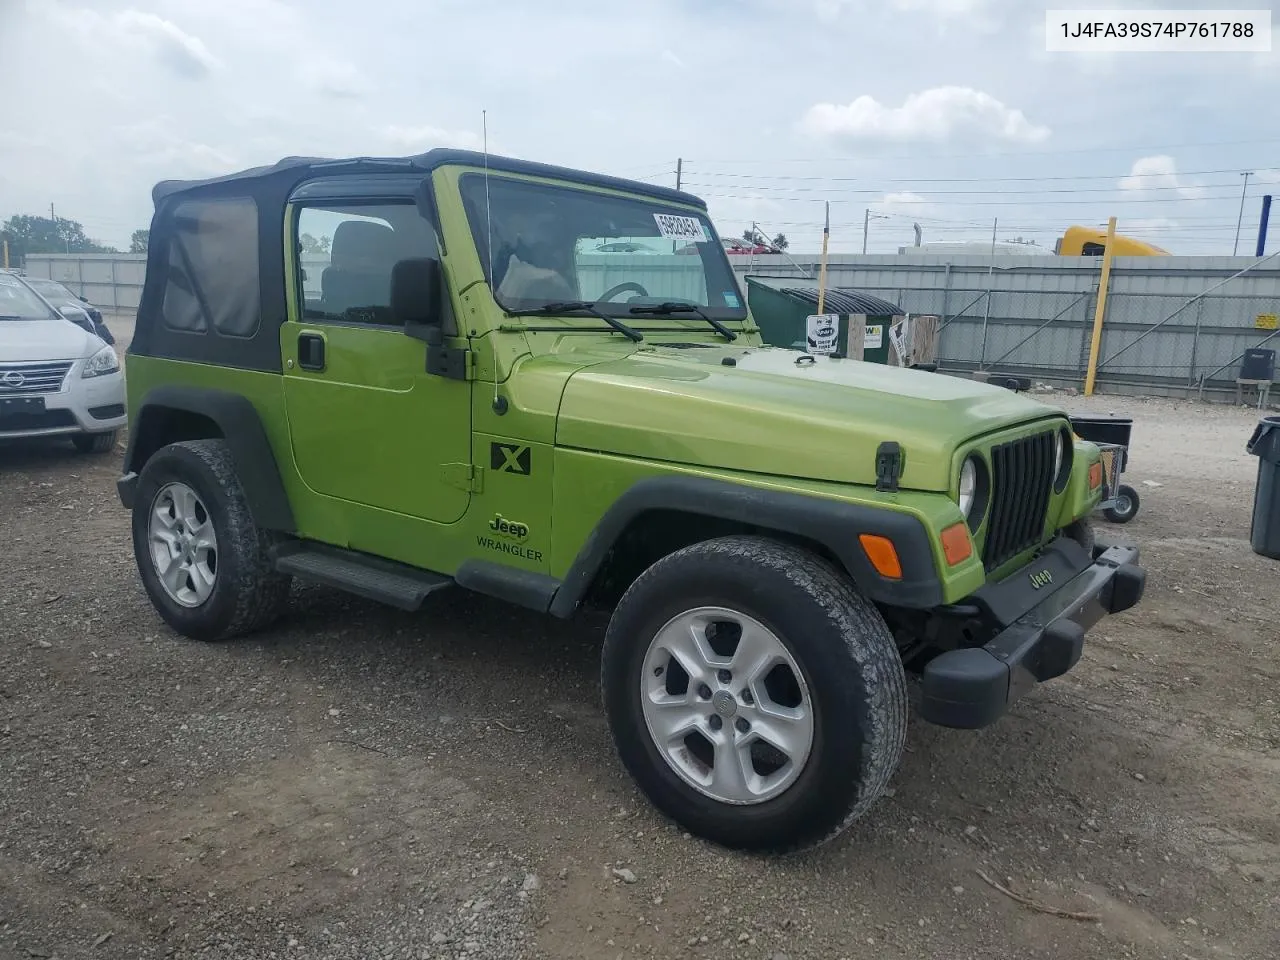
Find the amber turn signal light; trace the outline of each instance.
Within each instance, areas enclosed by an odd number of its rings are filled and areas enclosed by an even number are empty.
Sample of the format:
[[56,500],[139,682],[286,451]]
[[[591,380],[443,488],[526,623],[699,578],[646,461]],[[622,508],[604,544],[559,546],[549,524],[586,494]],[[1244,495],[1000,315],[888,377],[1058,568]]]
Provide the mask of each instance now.
[[942,533],[940,539],[944,556],[949,566],[955,566],[972,556],[973,548],[967,525],[962,521],[947,528]]
[[1099,462],[1090,466],[1089,473],[1089,481],[1091,490],[1097,488],[1101,485],[1103,477],[1103,465]]
[[894,580],[902,579],[902,567],[894,545],[888,538],[879,535],[861,534],[859,538],[862,547],[871,564],[882,577]]

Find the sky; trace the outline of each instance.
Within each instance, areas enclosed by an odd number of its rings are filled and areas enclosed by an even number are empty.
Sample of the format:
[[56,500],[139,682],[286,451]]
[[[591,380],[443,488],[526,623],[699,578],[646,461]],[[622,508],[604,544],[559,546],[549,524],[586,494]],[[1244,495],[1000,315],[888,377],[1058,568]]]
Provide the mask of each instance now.
[[[1240,253],[1253,253],[1262,194],[1280,189],[1280,48],[1268,53],[1046,53],[1045,6],[1021,0],[653,0],[624,4],[582,0],[360,0],[0,0],[0,63],[9,82],[0,121],[0,217],[49,211],[80,221],[92,238],[122,248],[151,215],[150,188],[159,180],[214,175],[294,156],[405,155],[438,146],[481,147],[486,125],[490,151],[672,185],[680,159],[682,187],[705,198],[721,235],[737,236],[755,220],[768,234],[786,233],[794,254],[818,250],[827,200],[833,253],[860,253],[865,222],[869,253],[897,253],[919,224],[923,240],[1029,239],[1047,247],[1071,224],[1099,225],[1116,215],[1119,233],[1147,238],[1175,254],[1231,254],[1248,170]],[[1274,8],[1280,0],[1216,4],[1200,0],[1198,8]],[[1096,1],[1088,6],[1130,11],[1171,5]],[[1280,249],[1278,225],[1267,250]]]

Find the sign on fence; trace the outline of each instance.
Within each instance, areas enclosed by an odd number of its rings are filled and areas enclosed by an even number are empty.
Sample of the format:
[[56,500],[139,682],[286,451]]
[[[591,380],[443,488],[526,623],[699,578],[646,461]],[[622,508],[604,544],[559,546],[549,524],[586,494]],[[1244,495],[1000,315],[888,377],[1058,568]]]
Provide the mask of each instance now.
[[1259,329],[1273,330],[1277,329],[1278,321],[1277,314],[1257,314],[1255,322],[1255,327]]
[[806,318],[806,333],[807,353],[821,355],[831,355],[836,351],[839,324],[837,315],[829,314],[811,315]]

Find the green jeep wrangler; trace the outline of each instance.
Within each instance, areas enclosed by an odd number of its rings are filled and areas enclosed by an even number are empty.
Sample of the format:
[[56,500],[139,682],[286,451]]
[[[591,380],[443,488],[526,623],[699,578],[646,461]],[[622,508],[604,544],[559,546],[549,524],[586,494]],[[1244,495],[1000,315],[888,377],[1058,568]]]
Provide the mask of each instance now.
[[404,159],[293,159],[213,180],[157,184],[144,291],[127,360],[130,436],[118,494],[131,515],[136,566],[153,605],[176,632],[206,641],[230,638],[271,624],[296,577],[415,611],[430,593],[453,585],[564,618],[588,604],[611,610],[600,674],[606,715],[624,765],[656,807],[691,831],[727,846],[783,851],[811,846],[837,835],[884,791],[904,750],[909,675],[919,678],[919,714],[946,727],[981,728],[1032,687],[1074,667],[1090,625],[1139,602],[1146,579],[1135,548],[1096,544],[1087,519],[1102,493],[1099,449],[1074,439],[1064,413],[996,386],[763,345],[702,200],[667,188],[479,153],[439,150]]

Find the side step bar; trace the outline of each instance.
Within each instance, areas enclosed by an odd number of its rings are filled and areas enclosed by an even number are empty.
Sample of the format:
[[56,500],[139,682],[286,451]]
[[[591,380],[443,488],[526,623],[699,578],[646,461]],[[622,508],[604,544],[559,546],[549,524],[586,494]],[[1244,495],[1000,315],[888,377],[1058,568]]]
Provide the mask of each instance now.
[[273,548],[271,560],[275,570],[308,581],[339,589],[407,611],[418,611],[428,595],[455,583],[452,579],[404,565],[340,548],[305,542],[293,542]]

